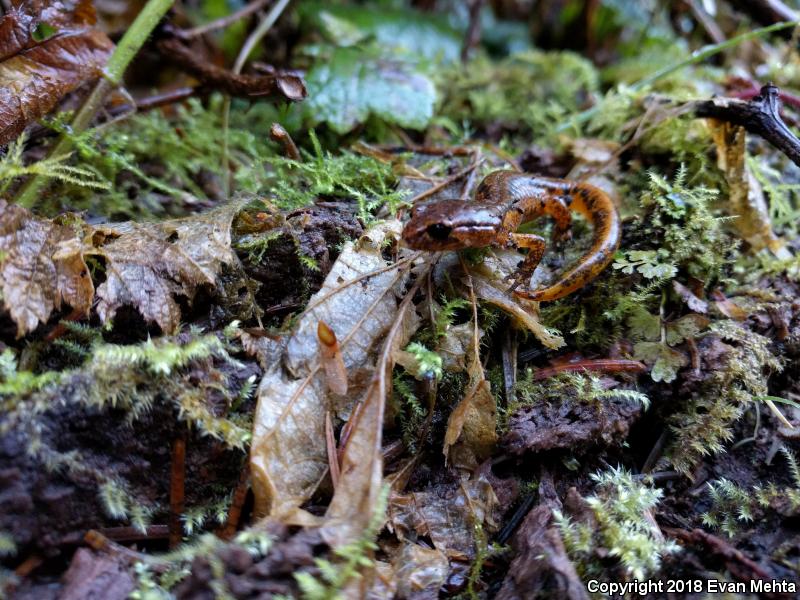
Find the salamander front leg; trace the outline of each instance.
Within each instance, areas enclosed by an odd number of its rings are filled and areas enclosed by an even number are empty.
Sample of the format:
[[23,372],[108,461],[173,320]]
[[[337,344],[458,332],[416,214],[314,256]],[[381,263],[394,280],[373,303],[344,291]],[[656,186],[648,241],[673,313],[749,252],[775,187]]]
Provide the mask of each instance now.
[[[512,233],[510,236],[511,246],[518,248],[528,248],[528,253],[519,266],[517,271],[507,278],[513,282],[509,290],[514,292],[518,286],[523,285],[526,289],[530,284],[530,280],[544,253],[546,245],[545,239],[540,236],[533,234],[526,234]],[[524,295],[525,290],[516,293]]]

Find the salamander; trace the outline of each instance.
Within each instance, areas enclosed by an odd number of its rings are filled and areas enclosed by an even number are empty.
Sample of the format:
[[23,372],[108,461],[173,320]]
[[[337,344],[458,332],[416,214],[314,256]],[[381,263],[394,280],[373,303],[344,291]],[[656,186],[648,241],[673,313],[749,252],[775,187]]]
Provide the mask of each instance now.
[[[517,296],[538,301],[556,300],[574,292],[593,280],[611,262],[620,242],[621,232],[620,220],[614,203],[606,193],[591,184],[548,178],[506,170],[489,173],[480,183],[473,202],[454,199],[437,199],[416,203],[412,210],[410,219],[404,227],[402,237],[406,245],[417,250],[440,251],[483,247],[524,248],[529,251],[512,278],[512,289]],[[560,242],[570,237],[571,211],[581,214],[592,224],[594,233],[591,247],[585,255],[549,287],[532,291],[529,282],[545,251],[546,239],[534,234],[516,232],[520,225],[546,214],[554,219],[553,242]]]

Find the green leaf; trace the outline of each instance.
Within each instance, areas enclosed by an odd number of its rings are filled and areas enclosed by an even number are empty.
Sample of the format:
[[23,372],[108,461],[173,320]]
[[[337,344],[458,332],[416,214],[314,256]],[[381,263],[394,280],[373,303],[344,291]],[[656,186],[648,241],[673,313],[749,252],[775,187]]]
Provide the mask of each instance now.
[[382,48],[390,50],[393,55],[400,53],[415,59],[422,58],[433,61],[447,63],[459,60],[463,36],[438,15],[424,14],[410,9],[394,10],[383,7],[351,6],[329,6],[319,3],[302,3],[301,15],[317,26],[330,41],[339,46],[351,46],[373,37]]
[[680,343],[687,339],[696,337],[709,323],[709,319],[699,314],[690,314],[682,317],[671,323],[668,323],[666,327],[666,340],[669,345],[675,345]]
[[652,365],[651,374],[653,381],[657,382],[661,381],[668,383],[674,380],[677,376],[678,370],[688,364],[688,359],[684,354],[665,345],[658,342],[640,342],[634,345],[634,356],[637,360],[641,360],[648,364]]
[[411,64],[386,56],[377,47],[334,48],[329,58],[320,58],[308,73],[307,82],[309,97],[304,104],[305,113],[313,124],[325,122],[340,135],[346,133],[373,115],[391,123],[414,129],[423,129],[432,118],[436,94],[433,82]]
[[643,306],[636,306],[627,320],[627,324],[630,329],[630,335],[634,338],[644,340],[656,340],[660,337],[661,325],[659,317],[650,313]]

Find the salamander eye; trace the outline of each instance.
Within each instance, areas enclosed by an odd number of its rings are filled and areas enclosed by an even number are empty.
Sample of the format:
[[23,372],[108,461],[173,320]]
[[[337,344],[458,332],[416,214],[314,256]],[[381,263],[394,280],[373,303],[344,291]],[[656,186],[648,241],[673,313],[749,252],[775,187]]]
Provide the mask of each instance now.
[[429,225],[426,229],[427,234],[433,239],[439,241],[444,241],[448,239],[452,229],[451,227],[438,223],[436,224]]

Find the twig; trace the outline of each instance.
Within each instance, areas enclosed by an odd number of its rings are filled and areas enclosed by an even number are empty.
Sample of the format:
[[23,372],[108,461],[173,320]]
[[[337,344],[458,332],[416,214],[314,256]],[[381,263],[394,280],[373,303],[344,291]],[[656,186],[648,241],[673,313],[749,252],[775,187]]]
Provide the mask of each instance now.
[[650,472],[656,464],[660,457],[666,444],[668,437],[667,431],[665,429],[660,435],[647,457],[641,469],[642,473],[646,474]]
[[[233,74],[239,74],[255,46],[259,43],[286,8],[290,0],[278,0],[258,26],[247,38],[236,59],[233,69]],[[225,95],[222,114],[223,154],[222,166],[224,194],[226,198],[230,198],[229,154],[229,144],[230,96]]]
[[220,18],[196,27],[178,32],[179,36],[187,39],[200,36],[215,30],[225,28],[242,19],[264,8],[271,0],[255,0],[239,10]]
[[[125,71],[153,30],[173,4],[174,0],[149,0],[117,45],[104,70],[104,77],[98,82],[90,95],[75,115],[69,129],[75,135],[85,130],[111,90],[120,84]],[[15,202],[22,206],[30,209],[39,198],[41,190],[47,180],[44,175],[35,175],[22,188]],[[70,152],[72,143],[69,137],[63,134],[50,153],[49,158],[61,158]]]
[[296,161],[301,161],[301,156],[299,150],[288,132],[279,123],[273,123],[270,129],[270,138],[275,141],[281,144],[285,155],[289,158]]
[[469,22],[462,46],[460,58],[462,63],[466,63],[469,59],[472,49],[480,43],[481,33],[481,29],[480,16],[485,0],[470,0],[469,5]]
[[415,203],[431,196],[472,172],[481,162],[476,162],[478,163],[472,164],[437,184],[418,194],[407,202],[412,205]]
[[157,46],[163,57],[199,80],[204,86],[221,91],[231,96],[248,98],[255,97],[271,97],[291,101],[301,101],[307,94],[303,78],[295,72],[271,68],[267,71],[256,75],[243,75],[238,72],[233,72],[213,64],[206,60],[176,36],[160,39]]
[[703,547],[706,552],[719,557],[724,561],[726,567],[737,580],[745,582],[756,579],[771,579],[768,574],[763,568],[727,542],[718,537],[699,529],[687,530],[678,528],[662,527],[663,533],[686,544]]
[[127,542],[144,540],[167,539],[169,536],[169,529],[168,525],[148,525],[143,532],[139,527],[127,526],[101,528],[97,531],[102,535],[112,541],[119,542],[123,541]]
[[697,117],[712,118],[732,123],[744,127],[748,132],[758,135],[783,152],[791,161],[800,166],[800,142],[782,120],[779,113],[780,106],[779,91],[776,86],[769,84],[761,88],[761,94],[749,101],[745,101],[728,98],[716,98],[705,101],[697,101],[691,104]]
[[800,20],[800,13],[791,8],[779,0],[733,0],[731,3],[738,8],[752,16],[756,20],[764,24],[774,23],[780,21]]
[[185,472],[186,438],[184,431],[173,442],[171,462],[170,499],[169,538],[170,549],[176,547],[182,541],[182,532],[181,517],[184,511],[185,493]]
[[243,510],[250,484],[250,471],[249,464],[246,460],[240,472],[238,483],[234,491],[225,525],[217,534],[223,539],[231,539],[236,532]]
[[720,27],[697,0],[685,0],[685,3],[689,8],[695,19],[705,31],[713,43],[718,44],[724,43],[726,38]]
[[585,359],[572,363],[568,363],[540,369],[536,370],[533,376],[533,380],[542,380],[563,372],[573,372],[600,371],[608,373],[630,372],[637,373],[642,372],[646,370],[646,366],[642,363],[638,361],[622,359]]
[[[137,99],[134,110],[138,112],[145,111],[176,103],[187,99],[195,95],[200,88],[196,87],[182,87],[154,94],[143,98]],[[117,112],[126,112],[122,109],[131,109],[123,106],[119,111],[112,111],[112,115]]]

